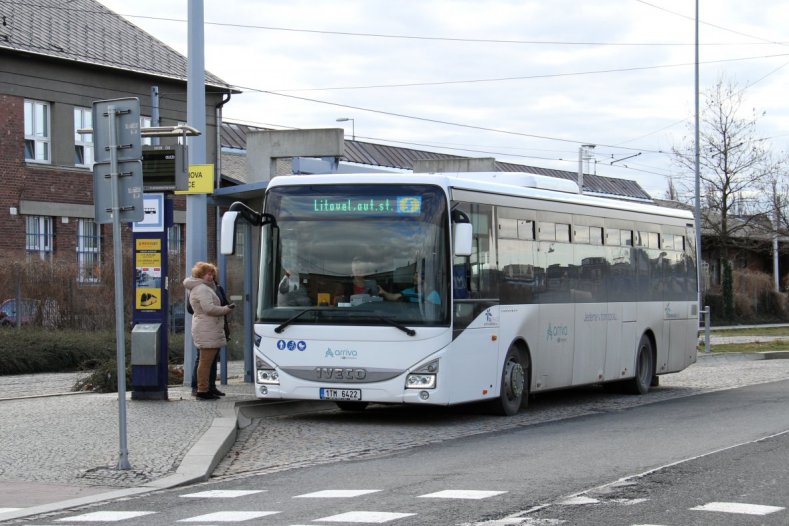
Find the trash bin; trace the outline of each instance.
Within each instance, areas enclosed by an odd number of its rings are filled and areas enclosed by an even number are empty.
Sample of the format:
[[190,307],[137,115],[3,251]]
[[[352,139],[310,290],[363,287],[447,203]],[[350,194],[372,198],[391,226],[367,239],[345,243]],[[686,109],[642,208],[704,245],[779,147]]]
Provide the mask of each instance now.
[[161,329],[161,323],[150,323],[146,324],[138,324],[133,327],[131,337],[131,365],[158,365],[158,359],[160,348],[160,337],[159,333]]

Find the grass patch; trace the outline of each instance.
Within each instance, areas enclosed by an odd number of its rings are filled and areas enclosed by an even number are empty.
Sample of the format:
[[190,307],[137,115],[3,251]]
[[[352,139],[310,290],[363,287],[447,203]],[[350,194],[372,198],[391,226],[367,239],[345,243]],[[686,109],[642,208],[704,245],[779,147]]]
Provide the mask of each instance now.
[[[39,373],[66,372],[97,369],[103,367],[112,368],[116,362],[117,348],[114,331],[57,330],[53,331],[30,327],[23,327],[22,329],[6,328],[0,329],[0,375],[34,374]],[[179,364],[183,362],[183,334],[169,336],[168,357],[171,364]],[[131,336],[128,332],[125,336],[127,365],[130,362]],[[106,362],[113,362],[111,366]]]
[[[762,352],[785,351],[789,351],[789,338],[786,340],[779,340],[767,342],[757,342],[726,344],[711,344],[711,353],[751,353]],[[704,345],[702,344],[697,347],[699,352],[704,352]]]
[[[718,336],[722,337],[731,336],[786,336],[789,340],[789,326],[785,327],[766,327],[762,328],[756,327],[750,328],[744,328],[721,330],[711,328],[710,332],[711,336]],[[700,337],[704,336],[703,328],[699,333]]]

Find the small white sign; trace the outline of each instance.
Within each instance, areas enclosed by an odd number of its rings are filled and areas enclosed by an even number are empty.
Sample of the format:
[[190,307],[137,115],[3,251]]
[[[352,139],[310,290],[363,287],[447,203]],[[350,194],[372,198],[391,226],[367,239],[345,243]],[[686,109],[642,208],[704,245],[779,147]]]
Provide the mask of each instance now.
[[144,216],[142,221],[133,223],[133,232],[164,232],[164,193],[145,193],[143,197],[143,202]]

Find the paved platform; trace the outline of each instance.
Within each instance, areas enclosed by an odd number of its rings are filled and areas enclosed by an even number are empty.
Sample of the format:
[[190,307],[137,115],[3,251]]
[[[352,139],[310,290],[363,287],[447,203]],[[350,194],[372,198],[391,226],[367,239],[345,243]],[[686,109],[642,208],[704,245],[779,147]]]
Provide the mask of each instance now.
[[120,425],[118,393],[75,393],[70,390],[80,375],[76,373],[0,376],[0,413],[4,416],[0,429],[0,521],[37,514],[82,504],[207,480],[216,465],[233,445],[237,431],[236,403],[253,401],[252,385],[243,383],[243,362],[230,362],[228,384],[220,387],[227,395],[219,400],[204,401],[192,397],[190,387],[172,386],[168,389],[168,400],[132,400],[130,391],[126,397],[126,440],[130,470],[117,469],[120,453]]

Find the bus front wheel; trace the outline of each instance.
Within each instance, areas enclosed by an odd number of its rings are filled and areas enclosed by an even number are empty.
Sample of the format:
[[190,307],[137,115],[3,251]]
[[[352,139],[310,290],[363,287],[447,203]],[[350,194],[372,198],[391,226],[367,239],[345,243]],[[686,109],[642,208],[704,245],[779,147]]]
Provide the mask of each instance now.
[[502,370],[500,390],[500,395],[498,399],[492,401],[492,409],[494,413],[505,416],[511,416],[517,414],[521,406],[525,406],[528,400],[529,390],[528,382],[529,376],[529,367],[517,348],[511,346],[506,356]]
[[646,394],[649,390],[653,382],[654,371],[655,367],[654,360],[654,355],[651,341],[647,335],[642,335],[637,349],[635,367],[635,377],[626,384],[627,391],[633,394]]

